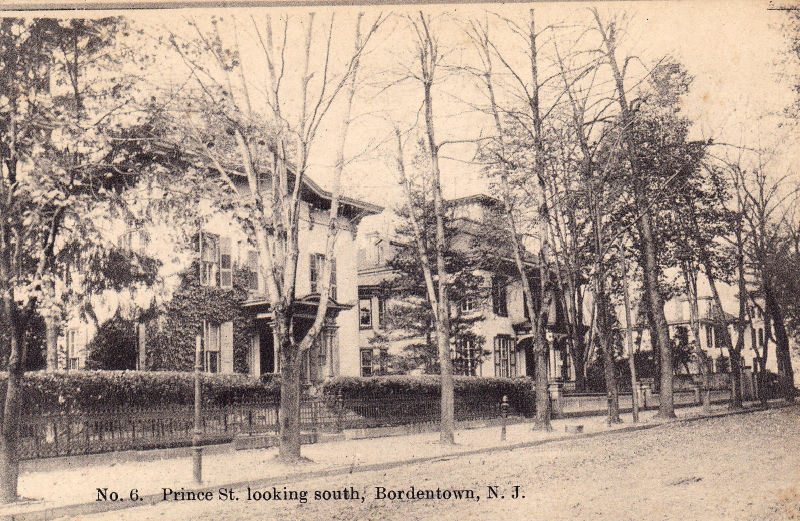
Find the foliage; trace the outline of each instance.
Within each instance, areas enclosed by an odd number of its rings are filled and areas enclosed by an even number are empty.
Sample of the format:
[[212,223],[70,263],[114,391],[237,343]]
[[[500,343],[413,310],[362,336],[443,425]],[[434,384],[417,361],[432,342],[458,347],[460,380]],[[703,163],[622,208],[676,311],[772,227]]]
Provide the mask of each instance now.
[[136,368],[138,349],[137,325],[136,321],[123,318],[118,311],[113,317],[101,325],[87,347],[87,358],[86,365],[87,369],[128,370]]
[[239,267],[233,270],[233,288],[205,286],[199,283],[199,270],[197,262],[193,262],[191,266],[181,274],[181,282],[170,301],[164,304],[164,308],[157,321],[148,324],[146,368],[150,370],[190,370],[194,365],[196,335],[202,334],[202,324],[204,320],[219,323],[233,321],[233,332],[234,371],[244,373],[248,370],[247,357],[254,325],[252,316],[244,313],[240,305],[248,297],[246,288],[248,273]]
[[[31,317],[26,333],[26,341],[27,347],[24,367],[26,371],[38,370],[45,368],[46,332],[45,323],[43,317],[37,313]],[[6,328],[0,328],[0,345],[5,345],[8,341],[9,330]],[[5,370],[7,363],[7,352],[0,362],[0,366]]]
[[[191,372],[143,371],[70,371],[53,373],[31,372],[26,374],[22,382],[23,410],[48,412],[73,412],[112,409],[122,407],[137,409],[152,406],[187,405],[194,403],[194,376]],[[243,375],[201,373],[203,401],[204,405],[226,405],[245,401],[278,399],[278,382],[274,380],[265,381]],[[7,373],[0,373],[0,399],[5,399]]]
[[[422,269],[407,206],[397,212],[404,221],[395,229],[398,237],[394,258],[389,259],[388,266],[400,275],[384,283],[383,291],[396,297],[400,301],[389,307],[386,314],[388,329],[402,331],[406,338],[413,338],[417,340],[405,346],[401,354],[395,356],[392,365],[399,373],[420,370],[429,374],[438,374],[439,368],[433,312],[428,302]],[[474,238],[465,232],[468,228],[479,229],[479,224],[456,218],[451,211],[445,215],[445,229],[446,249],[444,253],[447,276],[451,282],[448,288],[451,303],[450,316],[450,345],[456,347],[470,341],[479,362],[486,354],[483,349],[484,338],[474,332],[473,325],[483,318],[481,308],[489,295],[484,278],[476,271],[484,267],[482,258],[471,247]],[[422,240],[429,259],[435,259],[435,215],[432,201],[427,199],[422,191],[413,193],[415,200],[415,209],[423,236]],[[461,304],[470,299],[477,309],[463,312]],[[434,280],[438,277],[437,266],[432,262],[431,270]]]
[[[340,395],[345,399],[368,399],[434,397],[440,396],[441,380],[437,375],[392,375],[365,378],[355,377],[337,377],[324,381],[323,391],[326,396],[333,397]],[[522,410],[532,391],[532,383],[529,377],[505,378],[462,376],[454,376],[454,390],[456,398],[469,399],[500,403],[504,394],[515,409]]]

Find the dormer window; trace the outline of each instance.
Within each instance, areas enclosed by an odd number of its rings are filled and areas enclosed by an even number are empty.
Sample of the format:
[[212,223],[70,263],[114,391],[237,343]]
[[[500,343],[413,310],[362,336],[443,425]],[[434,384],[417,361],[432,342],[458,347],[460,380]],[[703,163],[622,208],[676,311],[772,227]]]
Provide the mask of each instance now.
[[477,299],[474,295],[470,295],[463,298],[460,303],[460,311],[463,313],[469,313],[475,311],[478,307],[478,303]]

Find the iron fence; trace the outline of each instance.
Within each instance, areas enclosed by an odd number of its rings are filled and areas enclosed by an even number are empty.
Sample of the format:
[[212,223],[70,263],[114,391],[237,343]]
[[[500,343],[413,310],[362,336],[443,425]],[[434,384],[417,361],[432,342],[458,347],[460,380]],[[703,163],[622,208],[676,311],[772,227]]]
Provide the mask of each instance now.
[[[74,412],[68,411],[23,413],[21,425],[21,458],[26,459],[144,449],[190,446],[193,429],[193,405],[132,407]],[[440,406],[439,397],[352,399],[331,397],[306,399],[301,402],[301,431],[341,432],[345,429],[380,427],[439,422]],[[202,408],[202,429],[203,443],[229,443],[238,433],[247,435],[277,433],[279,429],[280,404],[276,401],[263,401]],[[493,419],[500,416],[500,402],[492,400],[455,399],[455,415],[457,420]],[[511,414],[517,414],[512,407]]]

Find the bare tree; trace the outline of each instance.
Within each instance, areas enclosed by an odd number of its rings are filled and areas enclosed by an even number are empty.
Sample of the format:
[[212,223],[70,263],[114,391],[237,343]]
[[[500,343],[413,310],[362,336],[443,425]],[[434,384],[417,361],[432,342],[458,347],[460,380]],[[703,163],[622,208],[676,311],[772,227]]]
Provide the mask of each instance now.
[[[529,9],[529,23],[523,27],[508,19],[503,19],[511,30],[525,42],[528,59],[528,73],[521,73],[512,66],[512,61],[504,55],[490,36],[488,23],[471,22],[466,33],[478,49],[481,68],[469,71],[478,77],[488,97],[488,112],[492,119],[495,134],[491,161],[498,174],[505,222],[517,272],[521,282],[528,314],[532,322],[533,349],[535,360],[536,428],[550,430],[550,403],[548,391],[548,362],[549,348],[545,333],[549,313],[557,292],[551,279],[552,269],[550,240],[554,235],[548,198],[548,182],[546,166],[544,126],[545,118],[553,111],[553,106],[542,109],[541,92],[544,83],[539,76],[538,46],[537,39],[543,31],[536,32],[534,9]],[[521,170],[528,171],[533,179],[528,194],[535,194],[536,228],[534,235],[539,241],[538,262],[538,287],[532,287],[516,215],[521,210],[517,207],[510,180],[511,175]],[[511,107],[502,108],[498,102],[494,69],[495,59],[501,64],[502,70],[512,77],[517,96],[525,102],[522,112]],[[532,163],[528,165],[520,164],[512,145],[507,142],[507,137],[515,131],[512,126],[520,127],[532,146]],[[556,274],[559,285],[563,285],[560,272]]]
[[[217,202],[236,205],[245,211],[237,213],[257,248],[260,268],[274,320],[273,331],[279,352],[281,379],[281,402],[279,459],[292,463],[300,459],[300,385],[302,357],[313,345],[325,323],[331,279],[333,250],[337,234],[342,224],[339,209],[341,178],[345,164],[344,152],[360,61],[371,38],[384,20],[380,14],[364,34],[360,31],[361,14],[356,21],[353,51],[345,58],[343,68],[335,74],[333,67],[335,20],[332,14],[326,29],[317,33],[314,12],[306,17],[297,89],[294,93],[285,87],[291,64],[286,55],[290,29],[290,18],[284,18],[277,23],[268,15],[264,21],[250,20],[265,63],[265,92],[263,98],[255,95],[243,61],[239,57],[239,31],[235,17],[232,22],[233,46],[226,46],[215,20],[209,29],[192,20],[189,24],[195,35],[188,41],[172,34],[170,42],[189,70],[194,96],[180,108],[186,129],[179,143],[200,159],[206,172],[226,189],[227,198]],[[302,194],[312,147],[319,135],[320,128],[335,101],[342,98],[344,103],[329,211],[324,253],[317,290],[320,296],[313,321],[306,332],[298,331],[295,309]],[[312,47],[316,34],[323,34],[324,41],[316,55],[323,59],[312,72]],[[207,127],[193,126],[198,117],[194,111],[198,104]],[[234,176],[246,175],[247,189],[234,183]],[[261,178],[266,174],[270,179],[264,188]],[[299,92],[299,107],[292,105]]]
[[784,311],[777,296],[780,281],[776,279],[776,274],[781,273],[777,268],[785,258],[781,227],[786,220],[787,212],[793,207],[786,202],[792,201],[796,193],[783,187],[786,177],[772,179],[768,173],[763,157],[759,153],[757,166],[747,173],[743,169],[739,171],[739,178],[743,181],[740,186],[745,199],[745,207],[744,218],[747,224],[750,246],[750,257],[759,281],[759,289],[764,302],[765,330],[767,337],[762,355],[762,369],[766,369],[767,343],[770,338],[775,341],[779,381],[779,391],[782,397],[788,401],[794,401],[794,372],[792,366],[788,334],[786,329]]
[[661,378],[659,416],[663,418],[675,418],[674,412],[672,351],[662,295],[659,290],[659,281],[660,269],[658,265],[650,205],[644,185],[646,177],[638,161],[632,132],[634,125],[634,116],[627,98],[625,83],[625,71],[630,60],[626,59],[621,67],[617,57],[617,27],[614,22],[604,23],[596,9],[592,9],[598,32],[602,40],[602,53],[606,62],[610,66],[620,112],[620,123],[619,127],[623,137],[623,149],[633,180],[634,199],[639,213],[637,217],[637,226],[643,245],[643,263],[645,288],[648,305],[648,312],[654,323],[653,339],[658,345],[660,352]]
[[441,145],[437,140],[435,132],[433,89],[442,58],[438,37],[431,26],[431,17],[419,11],[418,16],[409,16],[407,20],[415,36],[415,58],[418,66],[410,76],[421,84],[423,92],[422,108],[425,122],[426,150],[429,161],[431,188],[436,226],[435,241],[437,284],[434,292],[431,262],[426,252],[420,224],[414,212],[414,203],[408,177],[404,165],[401,135],[397,130],[397,163],[408,201],[409,216],[412,223],[421,265],[423,269],[428,297],[434,317],[439,357],[441,391],[440,442],[453,445],[455,424],[454,411],[454,389],[452,359],[450,353],[450,299],[448,293],[449,283],[445,265],[446,243],[444,225],[444,210],[439,163],[439,153]]

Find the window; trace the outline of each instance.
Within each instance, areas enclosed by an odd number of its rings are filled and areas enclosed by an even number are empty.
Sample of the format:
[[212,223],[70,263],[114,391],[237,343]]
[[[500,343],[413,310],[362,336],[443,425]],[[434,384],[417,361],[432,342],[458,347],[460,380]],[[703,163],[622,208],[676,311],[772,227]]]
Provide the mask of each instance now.
[[388,364],[388,349],[380,349],[379,354],[379,361],[378,368],[379,374],[387,374]]
[[74,370],[78,369],[79,362],[78,353],[78,347],[76,342],[77,336],[77,331],[73,329],[68,331],[66,336],[67,364],[67,370]]
[[372,312],[371,308],[372,300],[368,298],[366,299],[360,299],[359,303],[360,323],[360,329],[368,329],[372,327]]
[[512,377],[516,376],[516,354],[514,348],[514,342],[511,337],[504,335],[497,335],[494,340],[494,351],[495,377]]
[[220,237],[219,235],[202,232],[200,236],[199,244],[200,252],[200,285],[223,287],[232,287],[232,272],[231,239],[228,237]]
[[[310,283],[311,293],[316,293],[320,291],[318,289],[321,285],[321,280],[322,270],[325,260],[325,254],[312,254],[310,258]],[[336,266],[336,258],[331,259],[331,274],[329,296],[335,301],[337,297]]]
[[232,246],[230,237],[222,237],[220,240],[220,287],[232,287],[232,256],[231,252]]
[[337,299],[337,286],[336,263],[336,259],[332,257],[331,261],[331,272],[330,289],[329,294],[332,299],[335,300]]
[[129,252],[134,252],[142,256],[145,256],[146,248],[150,240],[149,234],[144,229],[129,229],[118,238],[118,246],[122,249]]
[[479,355],[474,338],[463,338],[457,341],[454,362],[454,373],[459,375],[476,376],[479,363]]
[[530,321],[530,314],[528,304],[528,300],[527,296],[523,290],[523,314],[525,319],[529,321]]
[[388,368],[388,349],[378,349],[377,357],[372,348],[365,348],[361,350],[361,376],[364,377],[382,375],[387,374]]
[[477,298],[472,295],[471,296],[467,296],[462,299],[460,303],[460,311],[463,313],[468,313],[473,311],[477,309],[478,305],[477,304]]
[[508,316],[507,305],[507,296],[505,282],[497,277],[496,276],[492,278],[492,293],[493,311],[495,315],[506,317]]
[[361,377],[367,377],[372,376],[372,349],[361,349]]
[[709,325],[706,325],[706,348],[709,349],[713,347],[714,347],[714,330],[713,326]]
[[211,373],[215,373],[220,372],[220,362],[219,358],[220,350],[220,329],[219,325],[204,321],[203,324],[203,337],[204,359],[204,371]]
[[246,266],[247,270],[247,289],[253,291],[259,291],[259,284],[258,253],[251,249],[247,254],[247,262]]

